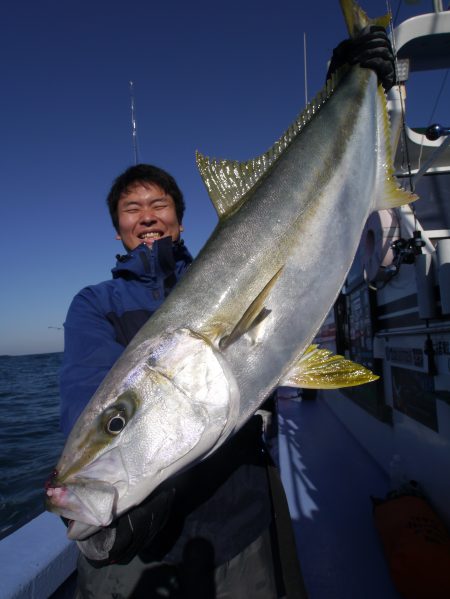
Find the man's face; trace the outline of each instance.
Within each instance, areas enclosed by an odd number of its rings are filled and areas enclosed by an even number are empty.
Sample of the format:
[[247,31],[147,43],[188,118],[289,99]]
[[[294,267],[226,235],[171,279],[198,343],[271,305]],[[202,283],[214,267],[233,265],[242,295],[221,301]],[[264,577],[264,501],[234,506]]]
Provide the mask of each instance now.
[[172,197],[164,192],[158,185],[150,183],[136,183],[125,193],[120,197],[117,208],[119,228],[117,237],[129,252],[142,243],[151,246],[155,240],[170,235],[174,241],[178,239],[183,228],[178,221],[174,201]]

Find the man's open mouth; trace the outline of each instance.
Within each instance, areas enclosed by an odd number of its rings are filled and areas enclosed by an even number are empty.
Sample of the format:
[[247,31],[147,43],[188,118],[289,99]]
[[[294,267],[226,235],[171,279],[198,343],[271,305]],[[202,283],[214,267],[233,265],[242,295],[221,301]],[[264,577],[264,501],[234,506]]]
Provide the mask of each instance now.
[[161,231],[153,231],[149,232],[145,232],[139,235],[139,238],[144,241],[147,240],[152,240],[161,238],[163,234]]

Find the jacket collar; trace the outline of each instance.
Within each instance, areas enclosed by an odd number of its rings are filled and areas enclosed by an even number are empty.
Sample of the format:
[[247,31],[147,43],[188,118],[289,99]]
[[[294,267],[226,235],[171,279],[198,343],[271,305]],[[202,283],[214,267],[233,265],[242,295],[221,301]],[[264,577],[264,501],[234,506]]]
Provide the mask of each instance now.
[[176,270],[177,263],[181,262],[185,266],[189,265],[193,260],[191,255],[185,246],[182,240],[174,242],[170,237],[164,237],[161,239],[155,240],[150,249],[146,244],[142,243],[133,250],[124,255],[116,255],[117,261],[115,268],[112,269],[113,278],[117,278],[122,277],[127,278],[131,278],[165,277]]

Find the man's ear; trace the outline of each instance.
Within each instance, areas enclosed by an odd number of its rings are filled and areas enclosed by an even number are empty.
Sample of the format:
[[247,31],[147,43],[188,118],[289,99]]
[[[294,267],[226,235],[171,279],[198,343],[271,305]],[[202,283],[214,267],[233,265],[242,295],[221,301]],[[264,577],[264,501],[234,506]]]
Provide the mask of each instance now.
[[183,232],[184,230],[184,226],[182,225],[179,226],[180,232]]
[[116,234],[115,239],[121,241],[121,237],[119,233],[117,231]]

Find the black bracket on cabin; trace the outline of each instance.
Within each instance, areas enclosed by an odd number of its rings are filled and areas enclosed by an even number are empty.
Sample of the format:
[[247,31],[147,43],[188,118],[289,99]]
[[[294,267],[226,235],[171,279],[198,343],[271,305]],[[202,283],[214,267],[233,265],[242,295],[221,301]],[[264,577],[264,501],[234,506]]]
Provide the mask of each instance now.
[[417,255],[422,253],[422,249],[425,245],[425,241],[422,239],[420,231],[414,231],[413,237],[407,240],[401,238],[393,242],[391,245],[394,255],[393,264],[396,268],[398,270],[401,264],[413,264]]

